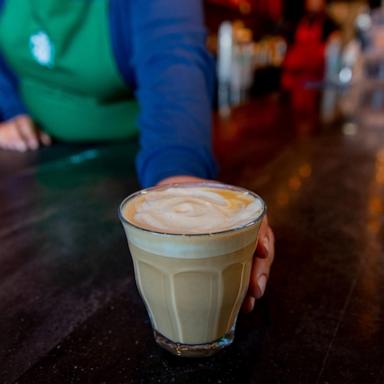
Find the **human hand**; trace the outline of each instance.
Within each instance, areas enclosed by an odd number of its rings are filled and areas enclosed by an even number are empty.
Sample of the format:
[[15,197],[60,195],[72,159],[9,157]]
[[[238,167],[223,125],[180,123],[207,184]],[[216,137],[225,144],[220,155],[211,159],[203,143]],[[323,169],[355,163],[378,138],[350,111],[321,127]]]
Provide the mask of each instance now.
[[181,175],[179,176],[174,176],[166,178],[160,181],[158,184],[159,185],[175,184],[192,183],[207,182],[211,180],[203,179],[198,177],[185,175]]
[[29,150],[35,150],[42,144],[46,146],[51,145],[51,140],[50,136],[36,128],[31,118],[27,115],[19,115],[14,118],[0,124],[0,148],[9,150],[13,150],[23,152]]
[[254,307],[256,299],[260,299],[264,294],[267,282],[269,277],[270,269],[274,259],[275,250],[274,243],[275,243],[273,231],[269,225],[267,216],[265,216],[260,226],[258,244],[254,255],[249,286],[247,294],[244,300],[242,308],[244,312],[251,312]]
[[[242,308],[244,312],[250,312],[253,310],[256,300],[261,298],[264,294],[269,276],[271,266],[274,259],[275,248],[274,243],[275,243],[273,231],[269,225],[267,216],[265,216],[262,221],[259,232],[258,242],[253,261],[249,286],[247,294],[244,300]],[[158,183],[162,185],[177,183],[204,182],[208,181],[208,180],[190,176],[176,176],[167,178]]]

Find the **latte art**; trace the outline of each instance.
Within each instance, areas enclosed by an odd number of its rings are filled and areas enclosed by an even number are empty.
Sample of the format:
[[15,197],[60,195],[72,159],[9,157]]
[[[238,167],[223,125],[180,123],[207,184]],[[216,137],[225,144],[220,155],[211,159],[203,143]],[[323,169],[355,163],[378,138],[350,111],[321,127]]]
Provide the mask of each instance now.
[[171,187],[166,189],[143,194],[134,201],[134,214],[129,216],[133,224],[143,228],[162,232],[192,234],[220,232],[247,224],[259,216],[263,208],[261,201],[245,192],[212,187],[202,188],[187,187],[183,188]]

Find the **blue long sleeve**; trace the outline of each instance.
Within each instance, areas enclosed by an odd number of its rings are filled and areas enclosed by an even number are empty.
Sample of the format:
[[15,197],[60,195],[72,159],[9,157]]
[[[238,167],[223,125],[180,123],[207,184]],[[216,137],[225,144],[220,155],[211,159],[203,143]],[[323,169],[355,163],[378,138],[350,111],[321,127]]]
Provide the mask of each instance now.
[[207,178],[215,177],[216,169],[211,147],[211,103],[210,96],[213,86],[213,66],[212,61],[205,47],[205,30],[203,26],[201,3],[196,0],[153,0],[149,1],[131,0],[132,58],[131,62],[136,76],[137,86],[136,96],[139,100],[141,111],[139,122],[141,134],[141,149],[137,158],[137,169],[142,186],[150,186],[167,177],[178,175],[191,175]]
[[12,118],[20,114],[26,113],[26,109],[19,97],[17,91],[17,82],[15,77],[10,71],[4,61],[3,57],[0,54],[0,108],[1,120],[4,121]]

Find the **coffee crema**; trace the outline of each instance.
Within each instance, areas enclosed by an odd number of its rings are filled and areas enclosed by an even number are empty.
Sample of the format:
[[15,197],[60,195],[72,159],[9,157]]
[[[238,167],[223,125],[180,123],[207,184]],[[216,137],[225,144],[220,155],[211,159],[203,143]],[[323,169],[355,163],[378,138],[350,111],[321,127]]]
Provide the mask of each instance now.
[[190,187],[171,187],[161,190],[144,193],[125,206],[124,213],[125,218],[134,225],[150,230],[164,233],[183,234],[192,234],[215,233],[225,231],[245,225],[249,223],[263,211],[262,202],[245,191],[234,190],[211,187],[200,188]]

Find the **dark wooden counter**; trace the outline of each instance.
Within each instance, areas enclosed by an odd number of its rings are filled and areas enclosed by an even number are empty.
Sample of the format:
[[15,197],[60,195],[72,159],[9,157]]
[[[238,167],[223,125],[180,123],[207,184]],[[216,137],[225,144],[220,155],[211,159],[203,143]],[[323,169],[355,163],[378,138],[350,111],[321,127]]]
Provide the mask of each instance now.
[[254,189],[266,199],[277,240],[277,255],[266,296],[258,302],[252,315],[240,315],[234,345],[207,360],[187,360],[174,357],[155,346],[144,307],[135,287],[132,266],[124,234],[117,217],[117,208],[122,198],[138,188],[133,169],[136,142],[117,145],[79,146],[56,145],[36,153],[20,154],[0,152],[0,383],[184,383],[338,383],[384,383],[384,232],[384,129],[363,126],[321,125],[315,114],[304,116],[292,114],[286,104],[272,97],[237,109],[230,118],[216,121],[216,150],[222,166],[222,180]]

